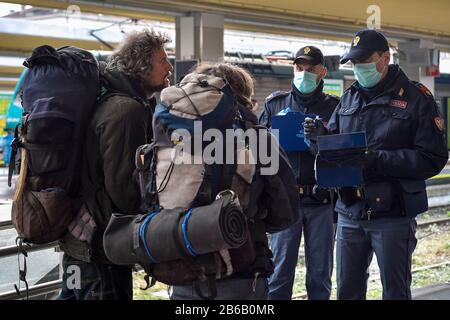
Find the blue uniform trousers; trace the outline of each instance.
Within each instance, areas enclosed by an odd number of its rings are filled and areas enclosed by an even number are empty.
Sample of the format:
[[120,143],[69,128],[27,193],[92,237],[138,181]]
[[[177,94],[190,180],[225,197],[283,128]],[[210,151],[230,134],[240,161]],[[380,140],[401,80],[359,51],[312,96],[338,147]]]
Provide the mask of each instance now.
[[417,223],[414,218],[404,217],[382,218],[370,220],[351,220],[340,213],[338,218],[336,252],[337,268],[337,299],[366,299],[368,269],[374,253],[375,253],[380,271],[381,280],[383,288],[383,299],[411,299],[411,266],[412,254],[416,246],[417,240],[415,235]]
[[272,235],[270,242],[275,268],[273,275],[269,279],[269,299],[274,300],[291,300],[299,248],[303,230],[305,245],[306,281],[306,287],[308,299],[325,300],[330,298],[331,290],[331,279],[333,267],[333,247],[334,241],[333,214],[332,205],[307,206],[300,206],[299,219],[296,224],[287,229]]

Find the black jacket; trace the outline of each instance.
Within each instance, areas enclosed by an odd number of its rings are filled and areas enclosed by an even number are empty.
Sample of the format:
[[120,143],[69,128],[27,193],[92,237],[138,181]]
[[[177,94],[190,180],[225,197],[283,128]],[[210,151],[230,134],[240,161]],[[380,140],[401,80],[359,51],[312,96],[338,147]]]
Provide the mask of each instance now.
[[85,243],[76,240],[69,234],[62,240],[60,246],[63,251],[77,259],[89,261],[94,255],[94,259],[105,260],[102,244],[102,238],[104,231],[113,212],[131,214],[140,212],[140,194],[136,179],[132,176],[135,169],[135,154],[137,147],[150,142],[152,134],[151,123],[153,106],[149,105],[146,95],[138,80],[129,78],[119,71],[106,69],[103,63],[101,67],[106,91],[96,107],[87,130],[83,159],[81,197],[96,222],[98,229],[91,248]]

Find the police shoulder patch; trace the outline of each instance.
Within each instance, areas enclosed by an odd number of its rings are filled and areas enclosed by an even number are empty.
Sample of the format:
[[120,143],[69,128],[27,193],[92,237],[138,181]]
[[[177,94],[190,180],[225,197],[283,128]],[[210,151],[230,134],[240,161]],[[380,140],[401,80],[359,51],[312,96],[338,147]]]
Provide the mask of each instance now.
[[277,97],[280,97],[285,96],[289,94],[289,92],[285,91],[276,91],[272,93],[264,100],[267,102]]
[[445,127],[445,123],[443,118],[441,117],[435,117],[434,120],[435,124],[439,131],[443,132]]
[[433,97],[433,95],[429,89],[426,86],[419,82],[413,81],[411,81],[421,93],[427,97]]

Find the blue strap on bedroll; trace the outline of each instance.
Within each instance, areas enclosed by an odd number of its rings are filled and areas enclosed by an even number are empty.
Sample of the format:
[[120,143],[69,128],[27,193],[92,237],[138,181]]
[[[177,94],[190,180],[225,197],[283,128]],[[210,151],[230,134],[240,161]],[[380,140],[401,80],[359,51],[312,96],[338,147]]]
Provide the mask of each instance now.
[[[147,242],[146,236],[146,231],[149,224],[152,219],[159,211],[154,211],[146,217],[140,228],[139,232],[140,238],[141,238],[146,252],[149,257],[153,263],[157,263],[158,261],[151,252],[150,248]],[[182,232],[186,247],[190,255],[194,256],[198,255],[189,239],[187,231],[187,224],[190,217],[193,209],[190,209],[186,214],[183,221],[182,226]]]
[[158,262],[156,258],[151,254],[145,235],[147,228],[148,225],[150,221],[158,212],[159,211],[155,211],[148,215],[142,224],[139,231],[140,237],[143,243],[147,254],[154,263],[156,263]]
[[185,216],[182,225],[182,231],[185,242],[186,247],[191,255],[193,256],[197,256],[197,254],[194,249],[188,237],[187,230],[187,223],[192,213],[192,209],[190,209]]

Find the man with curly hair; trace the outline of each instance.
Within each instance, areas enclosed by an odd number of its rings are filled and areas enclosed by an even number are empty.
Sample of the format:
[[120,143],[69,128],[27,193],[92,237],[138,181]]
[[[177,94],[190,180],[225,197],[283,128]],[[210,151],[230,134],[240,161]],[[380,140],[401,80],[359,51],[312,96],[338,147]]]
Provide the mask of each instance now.
[[104,82],[100,99],[90,122],[86,135],[82,175],[81,197],[85,205],[86,214],[92,217],[96,225],[96,230],[93,240],[89,243],[73,237],[71,233],[67,233],[60,242],[60,248],[64,251],[63,262],[63,282],[60,300],[131,300],[133,296],[132,287],[132,268],[114,265],[106,258],[102,243],[103,234],[112,213],[124,213],[131,214],[140,212],[140,193],[136,180],[133,176],[135,165],[135,152],[138,146],[148,143],[152,140],[151,120],[156,102],[152,95],[170,85],[169,78],[173,69],[168,59],[165,46],[169,41],[168,37],[145,30],[129,34],[109,58],[106,63],[100,63],[101,76]]

